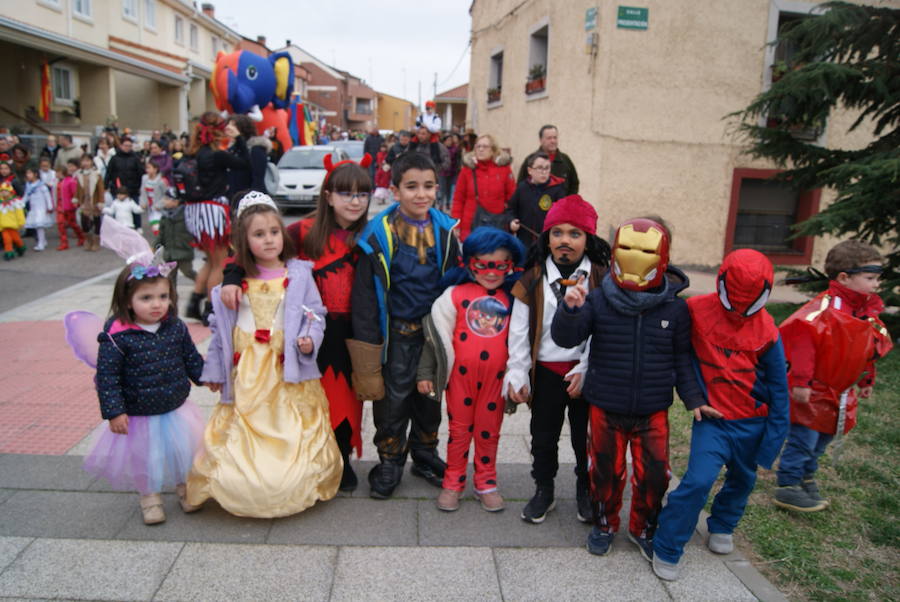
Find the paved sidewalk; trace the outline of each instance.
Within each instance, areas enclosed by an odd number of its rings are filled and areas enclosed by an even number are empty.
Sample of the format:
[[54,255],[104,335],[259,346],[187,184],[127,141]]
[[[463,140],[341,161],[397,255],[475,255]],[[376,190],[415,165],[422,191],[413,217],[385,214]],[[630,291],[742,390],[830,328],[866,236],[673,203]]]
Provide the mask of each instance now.
[[[9,366],[19,355],[25,358],[2,377],[15,394],[0,396],[0,449],[12,437],[5,421],[24,413],[39,392],[44,423],[22,418],[15,428],[30,435],[31,453],[0,454],[0,597],[36,599],[195,600],[209,599],[420,600],[463,598],[485,600],[581,600],[585,599],[648,600],[784,600],[783,596],[739,554],[716,556],[706,550],[704,520],[686,551],[682,580],[666,584],[656,578],[633,544],[620,536],[608,558],[593,557],[583,548],[589,527],[575,520],[573,454],[566,434],[561,442],[557,508],[542,525],[528,525],[518,515],[533,491],[530,466],[527,407],[504,421],[497,468],[508,509],[498,514],[485,513],[468,492],[458,513],[438,512],[433,503],[438,490],[406,472],[394,500],[370,500],[364,479],[373,459],[371,407],[365,406],[364,462],[354,462],[362,482],[356,493],[320,504],[294,517],[271,520],[232,517],[211,501],[198,514],[183,516],[173,495],[165,495],[168,522],[151,528],[142,524],[136,494],[114,492],[79,468],[93,431],[103,429],[87,368],[68,357],[60,322],[64,313],[77,308],[106,314],[114,274],[110,273],[0,315],[0,336],[39,341],[39,345],[7,346],[0,351],[0,365]],[[191,397],[208,412],[217,399],[205,389],[195,388]],[[206,332],[196,329],[195,338],[202,339]],[[179,290],[183,301],[190,290]],[[627,513],[629,491],[622,512]]]

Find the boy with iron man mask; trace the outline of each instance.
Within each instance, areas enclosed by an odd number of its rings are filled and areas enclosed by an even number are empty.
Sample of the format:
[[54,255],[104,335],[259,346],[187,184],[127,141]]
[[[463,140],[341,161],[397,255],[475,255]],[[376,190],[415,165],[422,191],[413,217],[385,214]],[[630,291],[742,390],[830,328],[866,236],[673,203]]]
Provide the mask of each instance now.
[[673,401],[673,386],[689,410],[715,412],[707,407],[691,363],[691,319],[685,301],[675,296],[689,285],[685,273],[669,264],[670,232],[659,220],[640,218],[625,221],[616,232],[610,271],[596,288],[587,293],[582,287],[570,287],[552,320],[552,340],[561,347],[574,347],[591,337],[589,365],[582,392],[590,407],[590,477],[593,529],[587,541],[588,550],[595,555],[607,555],[619,526],[619,516],[626,475],[626,449],[631,446],[634,472],[632,500],[628,534],[648,561],[652,556],[652,540],[670,476],[668,456],[668,409]]

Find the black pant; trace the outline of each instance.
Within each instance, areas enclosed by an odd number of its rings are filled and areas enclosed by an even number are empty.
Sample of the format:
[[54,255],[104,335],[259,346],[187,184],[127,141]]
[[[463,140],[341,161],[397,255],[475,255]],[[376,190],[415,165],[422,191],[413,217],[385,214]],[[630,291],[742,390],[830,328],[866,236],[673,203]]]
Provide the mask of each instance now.
[[535,370],[534,387],[532,400],[530,429],[532,437],[532,476],[538,486],[551,487],[558,470],[558,443],[566,411],[568,409],[572,445],[576,460],[575,473],[583,482],[587,474],[587,435],[588,403],[582,398],[572,399],[566,392],[568,384],[560,375],[538,364]]
[[[383,368],[385,395],[383,399],[373,402],[373,415],[376,431],[374,442],[382,460],[404,461],[408,446],[415,458],[417,449],[433,453],[438,443],[438,430],[441,419],[441,407],[438,401],[419,394],[416,388],[416,373],[424,342],[424,335],[421,329],[411,334],[403,334],[392,328],[389,341],[387,362]],[[407,430],[410,420],[412,424],[407,442]]]

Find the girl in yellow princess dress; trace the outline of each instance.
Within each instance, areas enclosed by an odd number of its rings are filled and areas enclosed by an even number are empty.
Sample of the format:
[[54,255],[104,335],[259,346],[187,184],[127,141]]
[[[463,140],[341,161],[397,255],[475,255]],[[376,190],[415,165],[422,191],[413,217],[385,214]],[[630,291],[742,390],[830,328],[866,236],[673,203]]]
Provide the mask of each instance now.
[[196,505],[212,497],[231,514],[261,518],[285,516],[305,510],[317,501],[334,498],[341,479],[343,463],[330,423],[328,402],[319,380],[316,356],[324,334],[324,308],[311,273],[311,262],[290,259],[296,255],[275,205],[268,195],[249,191],[238,206],[233,235],[237,263],[245,270],[244,294],[237,312],[227,309],[220,299],[220,286],[213,289],[212,339],[204,368],[202,381],[220,384],[221,398],[205,429],[203,450],[198,454],[187,480],[188,499]]

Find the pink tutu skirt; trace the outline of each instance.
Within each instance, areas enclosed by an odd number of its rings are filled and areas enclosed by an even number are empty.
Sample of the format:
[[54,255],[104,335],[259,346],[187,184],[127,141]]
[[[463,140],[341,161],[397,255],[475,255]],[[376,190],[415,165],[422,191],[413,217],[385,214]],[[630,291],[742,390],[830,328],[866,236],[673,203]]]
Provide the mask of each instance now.
[[194,455],[202,441],[205,420],[199,407],[187,399],[178,409],[164,414],[145,416],[128,416],[128,433],[124,435],[116,434],[106,428],[98,433],[84,462],[84,469],[89,473],[107,480],[115,490],[136,491],[144,495],[173,489],[176,485],[184,483],[192,464]]

